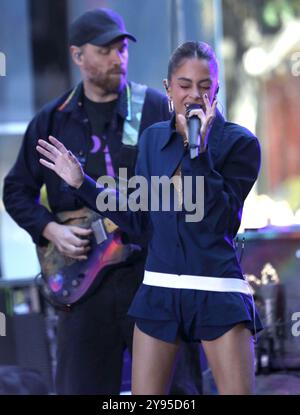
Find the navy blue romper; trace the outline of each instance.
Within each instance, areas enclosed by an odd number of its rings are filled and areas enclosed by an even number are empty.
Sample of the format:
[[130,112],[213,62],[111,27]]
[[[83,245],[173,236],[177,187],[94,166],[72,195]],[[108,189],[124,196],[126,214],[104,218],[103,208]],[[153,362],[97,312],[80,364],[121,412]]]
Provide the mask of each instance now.
[[[193,201],[202,204],[202,219],[196,222],[186,221],[187,215],[196,214],[197,209],[193,211],[183,203],[183,210],[177,211],[172,203],[168,211],[157,210],[150,210],[152,195],[149,189],[146,211],[106,211],[101,213],[112,220],[126,232],[148,238],[148,253],[145,270],[156,274],[159,281],[158,285],[141,284],[132,303],[128,313],[134,318],[139,329],[153,337],[169,342],[174,342],[178,336],[186,341],[214,340],[239,323],[243,323],[254,334],[258,333],[263,327],[254,305],[252,296],[242,292],[218,291],[195,288],[174,288],[164,286],[164,274],[171,274],[180,281],[181,276],[201,277],[228,282],[228,279],[243,280],[243,274],[236,253],[233,242],[240,225],[243,203],[257,178],[260,166],[260,148],[257,138],[248,130],[238,125],[226,121],[218,111],[209,135],[207,150],[191,161],[188,150],[183,146],[183,140],[175,129],[175,116],[169,121],[157,123],[145,130],[140,138],[136,174],[147,179],[150,190],[151,176],[172,178],[180,165],[183,184],[183,200],[186,193],[185,184],[185,177],[189,177]],[[94,181],[85,175],[84,183],[76,192],[92,209],[97,210],[96,197],[106,189],[97,187]],[[196,196],[199,184],[197,177],[204,177],[204,197],[199,201]],[[122,195],[116,192],[117,201],[121,203]],[[174,199],[171,191],[170,200]]]

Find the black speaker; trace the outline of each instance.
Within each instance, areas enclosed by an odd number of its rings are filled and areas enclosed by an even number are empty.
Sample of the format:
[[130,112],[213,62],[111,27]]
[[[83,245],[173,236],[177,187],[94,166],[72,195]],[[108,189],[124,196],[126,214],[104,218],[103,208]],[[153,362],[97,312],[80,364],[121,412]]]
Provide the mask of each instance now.
[[273,365],[277,368],[300,368],[300,330],[298,335],[295,329],[295,318],[300,311],[300,226],[282,227],[269,227],[246,231],[238,236],[240,250],[244,244],[241,263],[242,269],[253,288],[257,307],[265,326],[265,330],[262,335],[262,342],[266,344],[264,347],[273,349],[274,353]]
[[0,366],[5,367],[11,366],[19,369],[19,374],[24,369],[38,373],[48,392],[49,393],[53,392],[53,363],[51,358],[48,332],[47,321],[38,291],[32,281],[23,282],[17,281],[0,281],[0,311],[5,315],[6,325],[5,336],[0,336]]

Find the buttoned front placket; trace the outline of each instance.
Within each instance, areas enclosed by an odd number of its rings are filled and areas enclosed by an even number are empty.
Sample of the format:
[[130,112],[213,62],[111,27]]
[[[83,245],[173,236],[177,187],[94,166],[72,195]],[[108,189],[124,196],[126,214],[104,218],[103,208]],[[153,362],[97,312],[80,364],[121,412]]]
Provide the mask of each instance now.
[[177,274],[184,274],[186,267],[186,256],[184,250],[184,246],[180,232],[180,229],[184,220],[185,215],[184,206],[183,201],[184,203],[183,188],[183,180],[181,166],[181,161],[176,170],[173,176],[174,190],[177,196],[178,209],[177,212],[174,208],[172,215],[174,219],[174,224],[176,231],[176,258],[174,258],[176,264]]

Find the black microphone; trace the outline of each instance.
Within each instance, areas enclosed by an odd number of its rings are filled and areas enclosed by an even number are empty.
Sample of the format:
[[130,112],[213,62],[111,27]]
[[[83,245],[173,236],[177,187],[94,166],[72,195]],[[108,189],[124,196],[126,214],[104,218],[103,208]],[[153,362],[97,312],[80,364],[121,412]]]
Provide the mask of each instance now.
[[190,151],[190,158],[193,159],[199,155],[200,137],[201,121],[197,115],[192,115],[194,116],[189,117],[190,112],[195,109],[199,109],[202,107],[198,104],[190,104],[186,106],[186,112],[185,116],[187,120],[188,128],[189,147]]

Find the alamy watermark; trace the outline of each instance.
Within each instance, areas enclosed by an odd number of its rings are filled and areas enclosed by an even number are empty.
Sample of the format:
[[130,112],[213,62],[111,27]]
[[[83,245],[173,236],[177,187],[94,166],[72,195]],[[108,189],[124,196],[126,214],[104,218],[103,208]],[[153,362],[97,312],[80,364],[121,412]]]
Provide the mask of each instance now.
[[0,312],[0,336],[6,336],[6,317],[4,313]]
[[293,323],[291,330],[293,336],[296,337],[300,336],[300,312],[294,312],[291,317],[292,321],[295,321],[295,323]]
[[300,51],[296,51],[298,52],[294,52],[291,57],[292,65],[291,67],[292,75],[296,77],[300,76]]
[[6,55],[2,52],[0,52],[0,76],[6,76]]
[[182,176],[176,175],[170,178],[167,176],[151,176],[150,184],[144,176],[137,175],[127,180],[127,168],[119,168],[119,177],[118,184],[112,176],[101,176],[97,181],[97,187],[106,188],[97,196],[96,203],[97,209],[101,212],[109,211],[112,212],[129,210],[133,212],[141,211],[145,212],[162,211],[167,212],[174,211],[178,212],[183,210],[186,212],[185,219],[186,222],[200,222],[204,216],[204,176]]

